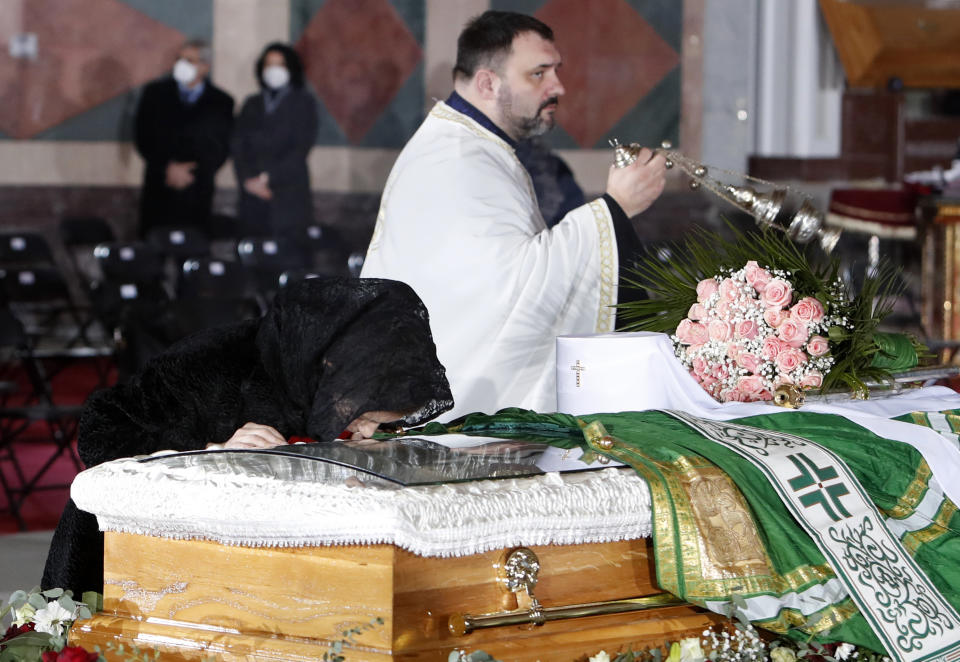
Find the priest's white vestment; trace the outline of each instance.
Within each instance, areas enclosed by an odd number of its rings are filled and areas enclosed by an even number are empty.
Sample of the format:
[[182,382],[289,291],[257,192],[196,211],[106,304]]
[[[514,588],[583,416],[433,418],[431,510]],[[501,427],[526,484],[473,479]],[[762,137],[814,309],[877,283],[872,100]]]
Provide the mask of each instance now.
[[617,290],[618,257],[611,213],[602,198],[572,210],[557,226],[547,229],[538,207],[530,177],[508,143],[467,116],[439,101],[399,156],[386,183],[376,224],[361,276],[397,279],[410,285],[427,305],[439,359],[445,366],[456,405],[444,420],[475,411],[492,412],[511,405],[548,413],[556,409],[555,374],[555,339],[557,335],[613,331]]

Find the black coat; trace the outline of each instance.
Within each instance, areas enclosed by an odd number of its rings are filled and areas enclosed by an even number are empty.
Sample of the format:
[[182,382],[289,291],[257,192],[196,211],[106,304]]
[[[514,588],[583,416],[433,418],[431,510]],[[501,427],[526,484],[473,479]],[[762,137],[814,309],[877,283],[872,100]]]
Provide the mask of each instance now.
[[[146,166],[140,202],[140,233],[143,237],[154,227],[168,225],[189,225],[206,229],[211,212],[215,175],[228,156],[233,120],[233,98],[207,80],[202,95],[192,104],[186,104],[181,100],[177,83],[170,77],[148,84],[144,89],[137,108],[135,126],[135,141],[137,149],[146,162]],[[184,189],[178,190],[166,186],[166,166],[172,161],[197,163],[194,183]]]
[[[290,87],[285,91],[276,108],[270,113],[266,113],[265,92],[249,96],[245,101],[237,119],[232,144],[232,157],[237,176],[239,193],[238,218],[244,231],[252,235],[286,237],[299,241],[303,236],[304,228],[314,222],[313,203],[310,186],[310,178],[306,159],[316,139],[318,127],[317,106],[313,96],[307,89]],[[245,192],[243,182],[264,172],[268,173],[272,199],[266,201]]]
[[[406,412],[404,423],[414,425],[433,418],[454,405],[443,366],[438,361],[424,305],[410,287],[400,282],[376,279],[312,279],[283,288],[264,318],[201,332],[188,338],[154,359],[129,382],[94,394],[87,402],[79,425],[78,452],[88,468],[110,460],[164,450],[193,450],[226,440],[247,421],[270,425],[286,437],[303,435],[322,441],[334,438],[361,413],[372,411]],[[88,590],[102,591],[102,542],[94,515],[78,510],[69,500],[53,538],[42,581],[44,588],[62,587],[79,595]]]

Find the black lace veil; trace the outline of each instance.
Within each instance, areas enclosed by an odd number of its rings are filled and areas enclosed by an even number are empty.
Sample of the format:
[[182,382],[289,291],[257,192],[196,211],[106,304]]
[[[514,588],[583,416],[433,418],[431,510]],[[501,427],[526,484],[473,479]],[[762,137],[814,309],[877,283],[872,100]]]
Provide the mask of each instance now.
[[281,290],[261,323],[255,339],[264,372],[284,401],[284,408],[292,408],[305,426],[306,435],[321,442],[336,437],[353,420],[366,411],[399,411],[405,424],[416,425],[452,408],[453,401],[443,366],[438,361],[425,305],[407,284],[384,279],[331,278],[302,280]]

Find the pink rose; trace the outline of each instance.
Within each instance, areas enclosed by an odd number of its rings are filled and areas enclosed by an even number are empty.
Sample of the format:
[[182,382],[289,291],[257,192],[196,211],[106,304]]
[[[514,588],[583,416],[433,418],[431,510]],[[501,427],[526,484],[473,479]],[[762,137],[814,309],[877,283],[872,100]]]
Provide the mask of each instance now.
[[777,307],[782,308],[786,306],[790,303],[792,295],[792,286],[786,281],[779,278],[775,278],[770,280],[764,289],[761,298],[765,307]]
[[701,344],[707,341],[709,337],[705,325],[685,319],[680,322],[675,333],[680,343],[690,345]]
[[755,321],[747,319],[739,322],[736,326],[735,333],[736,337],[749,340],[756,338],[759,332],[759,327]]
[[801,379],[800,386],[804,388],[821,388],[823,381],[823,375],[816,369],[811,370]]
[[691,370],[689,373],[692,378],[698,383],[702,382],[700,377],[695,371]]
[[711,367],[710,371],[710,375],[719,380],[724,380],[729,376],[729,372],[727,366],[723,364],[716,364]]
[[732,342],[728,342],[726,348],[726,355],[732,360],[736,361],[739,354],[742,350],[742,346],[737,343]]
[[706,376],[702,379],[701,384],[702,388],[713,395],[719,382],[716,378],[710,376]]
[[779,327],[785,319],[789,318],[789,313],[786,311],[779,308],[770,307],[765,309],[763,316],[765,322],[770,326],[775,329]]
[[696,287],[697,297],[698,302],[705,303],[713,294],[717,293],[719,287],[716,281],[712,279],[705,279],[700,281]]
[[788,347],[779,353],[775,360],[778,370],[782,373],[787,373],[792,372],[807,362],[805,353],[798,349]]
[[698,303],[694,303],[690,308],[687,317],[691,320],[698,321],[696,320],[701,320],[707,317],[707,313],[706,309],[702,304]]
[[696,357],[691,361],[691,366],[694,373],[700,377],[705,376],[708,365],[706,361],[700,357]]
[[747,394],[737,388],[732,388],[722,392],[720,398],[722,402],[747,402]]
[[728,319],[731,315],[731,303],[725,300],[721,299],[715,306],[715,311],[718,317],[722,319]]
[[805,323],[792,317],[790,317],[782,322],[777,331],[779,337],[782,341],[795,348],[800,348],[806,343],[809,336],[809,332]]
[[760,376],[754,375],[741,378],[736,387],[742,392],[750,396],[754,396],[760,393],[763,389],[765,385],[764,381]]
[[806,348],[807,352],[812,356],[817,357],[822,356],[829,351],[829,342],[827,338],[819,335],[814,335],[807,341]]
[[692,346],[705,344],[709,340],[709,336],[707,326],[699,322],[691,323],[690,331],[692,340],[691,344]]
[[780,374],[775,381],[774,386],[777,387],[784,385],[792,385],[794,382],[792,378],[785,374]]
[[824,309],[820,301],[813,297],[805,297],[791,308],[791,315],[796,318],[808,324],[819,322],[824,317]]
[[699,355],[703,347],[703,343],[699,343],[695,344],[691,344],[686,351],[688,356]]
[[736,358],[737,365],[747,371],[754,374],[758,372],[760,366],[760,362],[757,356],[752,353],[744,351],[739,354]]
[[764,341],[761,350],[761,355],[765,360],[772,361],[780,354],[784,347],[784,344],[777,338],[773,336],[768,336]]
[[762,293],[771,279],[771,275],[766,269],[759,267],[756,261],[748,261],[745,267],[745,279],[748,285],[754,288],[758,293]]
[[721,301],[734,302],[739,298],[740,292],[738,284],[730,278],[725,278],[720,284],[719,289],[719,293]]
[[733,334],[733,329],[731,324],[722,320],[716,319],[709,322],[708,329],[709,339],[713,341],[724,342],[730,339]]
[[773,399],[773,395],[770,390],[764,389],[758,393],[756,399],[762,401],[770,401]]

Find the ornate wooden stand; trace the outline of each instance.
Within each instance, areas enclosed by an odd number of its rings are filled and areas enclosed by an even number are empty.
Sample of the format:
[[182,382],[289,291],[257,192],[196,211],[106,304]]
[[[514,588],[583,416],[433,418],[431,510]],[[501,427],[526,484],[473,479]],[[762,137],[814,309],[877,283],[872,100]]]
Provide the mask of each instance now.
[[[508,564],[508,550],[457,558],[422,558],[390,545],[290,548],[233,547],[205,541],[181,541],[126,534],[106,533],[104,611],[74,627],[69,641],[89,648],[110,643],[161,650],[161,660],[318,660],[350,629],[383,619],[342,646],[348,661],[445,660],[452,649],[483,650],[504,661],[569,660],[604,649],[611,654],[629,645],[648,647],[685,636],[695,636],[720,618],[688,605],[662,606],[636,611],[583,617],[581,605],[658,595],[652,602],[672,599],[656,588],[652,554],[646,540],[530,548],[534,557],[514,555]],[[600,608],[617,610],[631,605],[620,602]],[[527,620],[525,625],[498,625],[504,621]]]

